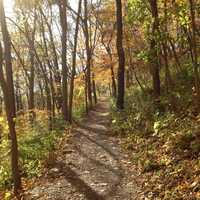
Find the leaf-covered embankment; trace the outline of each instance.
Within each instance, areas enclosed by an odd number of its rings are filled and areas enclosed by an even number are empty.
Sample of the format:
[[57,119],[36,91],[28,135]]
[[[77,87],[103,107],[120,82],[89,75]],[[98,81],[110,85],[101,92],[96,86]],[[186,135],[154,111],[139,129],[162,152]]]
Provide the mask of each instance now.
[[[200,116],[196,114],[196,110],[192,105],[192,99],[188,98],[188,90],[184,90],[185,94],[185,98],[179,98],[179,91],[174,91],[173,97],[177,100],[171,103],[169,98],[161,99],[158,106],[152,101],[149,94],[145,94],[135,89],[131,88],[127,94],[126,108],[123,112],[119,112],[113,109],[112,127],[114,132],[122,137],[122,142],[123,146],[129,153],[130,157],[140,173],[139,183],[140,182],[145,195],[149,199],[182,199],[186,200],[195,199],[200,199],[200,164],[199,160],[200,150],[200,133],[199,128]],[[177,104],[180,106],[178,110],[173,110],[172,107],[173,107],[172,103]]]

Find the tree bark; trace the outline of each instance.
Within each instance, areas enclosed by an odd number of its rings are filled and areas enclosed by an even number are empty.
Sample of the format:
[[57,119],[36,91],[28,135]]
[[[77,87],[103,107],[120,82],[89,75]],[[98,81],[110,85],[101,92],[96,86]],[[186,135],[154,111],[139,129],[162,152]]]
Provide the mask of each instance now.
[[[72,75],[70,83],[70,88],[69,105],[69,120],[71,124],[72,121],[72,117],[73,101],[74,85],[74,79],[76,72],[76,59],[77,49],[78,35],[79,29],[80,15],[79,16],[78,14],[76,21],[76,25],[74,39],[74,46],[72,60]],[[79,0],[79,4],[78,11],[79,14],[81,13],[81,8],[82,0]]]
[[62,44],[62,109],[63,119],[66,121],[68,121],[68,77],[67,60],[67,13],[66,6],[67,2],[64,0],[59,0],[59,4],[60,20],[62,32],[61,42]]
[[91,109],[92,107],[92,93],[91,76],[91,54],[89,34],[88,27],[88,5],[87,0],[84,0],[84,32],[85,38],[86,52],[87,56],[86,65],[86,78],[87,86],[88,102],[88,108]]
[[116,9],[117,27],[117,42],[116,42],[118,57],[118,86],[117,103],[117,108],[120,109],[124,109],[124,103],[125,85],[125,80],[124,76],[125,72],[125,58],[123,46],[123,30],[122,13],[122,5],[121,0],[116,0]]
[[21,181],[18,163],[18,146],[16,133],[15,126],[16,113],[15,102],[14,92],[13,77],[12,65],[11,48],[11,41],[6,22],[4,9],[3,0],[0,0],[0,20],[2,35],[3,37],[4,49],[6,73],[6,78],[4,77],[3,68],[3,51],[1,45],[0,46],[0,81],[1,87],[3,91],[6,110],[7,120],[8,121],[9,133],[11,140],[11,162],[12,172],[14,184],[14,192],[17,194],[20,188],[21,190]]
[[97,96],[96,89],[95,76],[93,72],[92,77],[92,87],[94,99],[95,104],[97,104]]
[[152,34],[150,44],[150,49],[151,59],[150,57],[151,63],[151,70],[153,82],[153,91],[156,98],[160,96],[160,75],[159,62],[158,49],[159,47],[156,38],[159,33],[159,22],[158,13],[157,0],[149,0],[150,3],[153,20],[152,29]]
[[195,88],[197,95],[198,102],[200,99],[200,81],[199,74],[198,63],[197,46],[197,40],[196,38],[197,30],[195,18],[195,6],[193,0],[189,0],[190,8],[191,22],[192,32],[191,45],[193,54],[193,58],[194,74],[195,84]]

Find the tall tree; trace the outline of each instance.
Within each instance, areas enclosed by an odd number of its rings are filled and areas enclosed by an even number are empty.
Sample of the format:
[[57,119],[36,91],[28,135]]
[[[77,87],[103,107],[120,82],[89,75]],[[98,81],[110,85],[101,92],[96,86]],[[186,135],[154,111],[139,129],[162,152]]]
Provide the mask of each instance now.
[[124,103],[125,85],[125,80],[124,76],[125,72],[125,58],[123,46],[123,29],[122,12],[122,4],[121,0],[116,0],[116,10],[117,28],[117,39],[116,43],[118,56],[118,86],[117,103],[117,108],[120,109],[124,109]]
[[85,38],[86,52],[87,56],[86,63],[86,77],[87,89],[88,101],[88,105],[89,109],[92,108],[92,90],[91,73],[91,61],[92,53],[90,47],[89,29],[88,26],[88,1],[86,0],[84,0],[84,32]]
[[61,40],[62,46],[62,109],[63,117],[67,122],[68,120],[68,77],[67,60],[67,4],[66,0],[59,0],[59,5],[60,21],[62,32]]
[[151,70],[153,82],[153,90],[155,97],[161,96],[160,95],[160,84],[159,65],[159,57],[158,55],[159,47],[157,39],[157,37],[159,33],[159,24],[158,11],[157,0],[149,0],[151,9],[152,19],[153,17],[152,27],[152,31],[150,41],[150,52]]
[[197,38],[196,40],[197,29],[195,16],[196,11],[195,8],[195,4],[193,0],[189,0],[190,9],[191,23],[192,34],[191,39],[191,45],[193,58],[192,60],[194,68],[194,74],[195,84],[195,88],[197,93],[198,101],[200,100],[200,84],[199,71],[198,62],[197,45]]
[[[0,19],[1,29],[3,38],[4,52],[1,45],[0,46],[0,82],[2,90],[4,95],[4,99],[8,124],[9,130],[9,136],[11,139],[11,160],[12,172],[14,184],[14,190],[16,194],[18,191],[21,187],[21,182],[19,169],[18,162],[18,148],[16,132],[15,127],[16,112],[15,103],[14,89],[13,78],[12,64],[11,49],[11,41],[9,33],[7,27],[4,9],[3,0],[0,0]],[[3,56],[4,54],[5,62],[5,72],[6,76],[4,76],[3,65]]]
[[77,48],[78,36],[79,30],[79,26],[80,18],[81,8],[82,0],[79,0],[78,12],[79,14],[77,17],[76,21],[76,25],[74,39],[74,43],[72,59],[72,69],[70,87],[69,105],[69,121],[72,122],[72,115],[73,101],[74,85],[74,79],[76,72],[76,64]]

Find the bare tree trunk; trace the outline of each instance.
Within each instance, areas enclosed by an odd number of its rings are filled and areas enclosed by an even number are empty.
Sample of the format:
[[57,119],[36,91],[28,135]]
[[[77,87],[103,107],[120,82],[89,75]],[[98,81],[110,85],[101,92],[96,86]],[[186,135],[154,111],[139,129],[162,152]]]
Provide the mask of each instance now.
[[92,90],[91,86],[92,88],[91,81],[91,51],[89,41],[88,23],[88,7],[87,0],[84,0],[84,31],[85,37],[86,51],[87,55],[86,68],[87,71],[86,76],[87,74],[86,78],[87,86],[88,102],[88,108],[91,109],[92,107]]
[[62,107],[63,119],[67,121],[68,121],[68,77],[67,60],[67,13],[66,6],[67,2],[64,0],[59,0],[59,4],[60,20],[62,31],[62,36],[61,40],[62,44],[62,99]]
[[116,0],[116,9],[117,27],[117,43],[118,61],[119,66],[118,67],[118,89],[117,104],[117,108],[120,109],[124,109],[124,103],[125,85],[125,80],[124,76],[125,70],[125,58],[123,46],[123,30],[122,13],[122,5],[121,0]]
[[31,66],[29,80],[29,98],[28,105],[30,113],[30,121],[33,121],[35,117],[34,108],[35,108],[34,97],[34,86],[35,72],[35,68],[34,53],[32,49],[32,48],[34,45],[34,37],[31,44],[28,45],[30,45],[29,49],[29,53]]
[[77,46],[78,37],[79,27],[80,18],[81,8],[82,0],[79,0],[79,4],[78,11],[79,15],[77,16],[76,25],[75,33],[74,38],[74,47],[73,51],[72,66],[72,75],[70,84],[70,88],[69,105],[69,121],[72,122],[72,117],[73,101],[74,85],[74,79],[76,71],[76,62]]

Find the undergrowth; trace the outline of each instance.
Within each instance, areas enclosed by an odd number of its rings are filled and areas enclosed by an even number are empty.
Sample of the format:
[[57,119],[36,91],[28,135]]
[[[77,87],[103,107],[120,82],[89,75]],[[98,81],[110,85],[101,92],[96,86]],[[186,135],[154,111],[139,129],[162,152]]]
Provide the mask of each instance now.
[[[55,150],[56,147],[60,138],[64,136],[69,128],[65,122],[59,117],[53,119],[53,126],[51,131],[49,128],[48,118],[46,113],[41,111],[37,111],[37,116],[35,121],[31,125],[28,121],[28,114],[21,115],[17,118],[16,127],[18,139],[19,153],[19,164],[22,177],[30,178],[37,177],[41,175],[44,163],[47,158],[48,160],[49,153]],[[8,140],[8,129],[6,121],[2,116],[1,118],[1,125],[3,132],[3,137],[0,144],[0,153],[1,153],[0,157],[1,161],[0,170],[0,190],[11,189],[13,181],[12,180],[10,162],[10,140]]]
[[[186,200],[195,199],[200,199],[200,163],[199,159],[200,155],[200,128],[199,124],[200,120],[200,116],[196,110],[192,95],[191,86],[192,81],[189,75],[184,73],[180,76],[176,77],[176,81],[183,82],[183,84],[178,83],[171,91],[171,93],[163,93],[159,101],[153,101],[153,99],[150,91],[143,92],[138,88],[131,88],[127,91],[126,102],[126,109],[120,112],[117,110],[112,102],[113,107],[112,120],[112,130],[123,138],[123,146],[129,151],[131,159],[141,175],[141,182],[142,188],[147,199],[158,200],[178,200],[182,199]],[[176,86],[181,85],[179,88]]]

